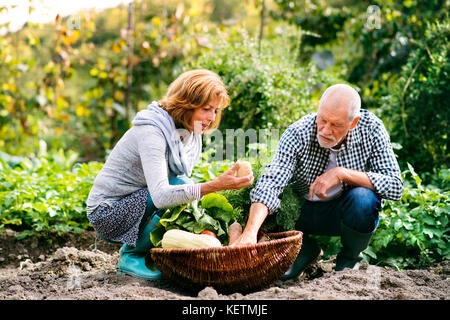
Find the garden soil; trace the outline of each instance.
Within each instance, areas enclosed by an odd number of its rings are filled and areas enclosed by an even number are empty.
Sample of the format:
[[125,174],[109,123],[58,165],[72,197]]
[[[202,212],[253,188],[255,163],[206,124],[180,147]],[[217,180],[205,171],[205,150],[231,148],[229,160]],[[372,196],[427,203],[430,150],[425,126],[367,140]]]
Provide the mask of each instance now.
[[219,293],[212,287],[207,287],[197,292],[186,292],[168,280],[147,281],[117,274],[115,268],[119,257],[118,253],[120,246],[98,241],[98,250],[94,251],[95,234],[91,231],[87,231],[80,235],[70,234],[60,237],[29,237],[18,241],[13,230],[4,230],[0,235],[0,300],[73,299],[93,300],[106,299],[125,300],[160,299],[164,300],[197,299],[207,300],[218,299],[246,300],[279,299],[319,299],[358,300],[364,299],[377,300],[412,300],[416,299],[437,300],[449,300],[450,296],[449,262],[445,261],[426,270],[412,270],[400,271],[395,269],[362,264],[359,270],[346,270],[339,272],[334,271],[334,259],[319,262],[307,270],[299,279],[284,281],[276,281],[263,290],[244,294],[238,292],[226,295]]

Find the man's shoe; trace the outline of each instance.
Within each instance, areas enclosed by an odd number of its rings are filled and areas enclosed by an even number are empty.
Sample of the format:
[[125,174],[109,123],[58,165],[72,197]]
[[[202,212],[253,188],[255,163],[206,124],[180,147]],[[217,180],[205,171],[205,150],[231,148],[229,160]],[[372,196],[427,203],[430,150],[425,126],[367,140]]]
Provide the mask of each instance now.
[[303,236],[302,246],[298,255],[292,266],[286,272],[281,278],[281,280],[286,280],[296,278],[310,265],[318,261],[323,254],[323,252],[317,242],[313,239],[308,236]]
[[341,271],[346,268],[355,269],[359,269],[359,263],[362,259],[361,252],[367,248],[370,242],[373,232],[369,233],[361,233],[349,228],[342,223],[341,224],[341,237],[342,249],[337,256],[336,260],[336,264],[335,271]]

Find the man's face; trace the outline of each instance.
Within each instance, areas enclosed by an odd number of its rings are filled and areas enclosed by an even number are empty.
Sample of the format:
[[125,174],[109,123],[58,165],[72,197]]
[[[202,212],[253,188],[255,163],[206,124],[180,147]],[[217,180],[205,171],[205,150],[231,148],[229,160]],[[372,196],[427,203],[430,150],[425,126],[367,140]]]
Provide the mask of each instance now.
[[332,104],[326,101],[319,107],[317,114],[317,120],[318,133],[317,135],[318,141],[321,147],[326,148],[339,147],[346,137],[348,132],[355,127],[360,117],[355,118],[353,121],[349,120],[349,113],[348,108],[345,104],[341,105]]

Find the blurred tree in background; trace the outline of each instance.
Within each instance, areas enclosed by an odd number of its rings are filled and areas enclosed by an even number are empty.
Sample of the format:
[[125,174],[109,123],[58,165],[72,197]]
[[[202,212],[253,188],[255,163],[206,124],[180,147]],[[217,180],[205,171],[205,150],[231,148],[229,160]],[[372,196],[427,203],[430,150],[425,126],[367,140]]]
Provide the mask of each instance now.
[[448,167],[448,103],[445,97],[449,82],[448,65],[448,14],[450,2],[446,0],[364,1],[301,1],[275,0],[279,7],[270,13],[276,19],[286,20],[301,30],[296,46],[298,50],[298,61],[304,65],[314,61],[314,53],[329,52],[334,59],[327,71],[339,72],[342,78],[359,88],[364,108],[370,109],[380,115],[391,133],[391,138],[397,148],[401,167],[406,169],[406,163],[410,161],[419,172],[432,172],[435,167]]
[[220,129],[232,128],[253,129],[268,129],[277,128],[283,131],[295,121],[308,113],[316,110],[318,98],[324,86],[328,86],[336,80],[331,74],[322,72],[312,65],[301,66],[295,63],[295,56],[285,45],[283,39],[263,41],[261,53],[257,40],[249,37],[245,30],[237,30],[236,37],[240,37],[240,41],[230,41],[225,34],[220,42],[214,44],[212,50],[205,51],[190,68],[204,68],[212,70],[220,75],[226,85],[232,102],[223,114]]
[[[128,6],[123,5],[100,12],[84,11],[78,14],[80,28],[72,28],[68,17],[57,17],[53,23],[39,24],[28,23],[21,30],[0,35],[0,70],[3,82],[0,87],[0,151],[16,155],[37,155],[41,143],[46,143],[49,149],[75,150],[79,155],[79,161],[103,160],[129,126],[132,115],[152,101],[162,98],[169,83],[188,68],[199,67],[209,68],[222,76],[232,98],[229,109],[224,113],[221,129],[278,128],[282,130],[303,115],[314,110],[324,86],[337,82],[348,82],[359,89],[364,106],[380,115],[391,133],[403,169],[409,161],[421,172],[431,172],[434,166],[448,166],[448,117],[446,100],[443,95],[448,84],[447,34],[449,1],[441,0],[426,1],[420,0],[362,2],[353,0],[313,1],[266,0],[263,13],[261,0],[250,1],[244,5],[238,1],[212,0],[156,1],[142,0],[133,2],[132,19],[132,34],[128,33]],[[132,70],[130,87],[127,82],[129,70]],[[30,0],[30,9],[39,4]],[[261,23],[262,12],[266,19]]]
[[390,119],[388,129],[391,133],[391,138],[403,147],[396,152],[402,164],[411,163],[419,172],[431,172],[436,168],[443,166],[448,168],[449,162],[449,122],[450,118],[448,98],[448,89],[450,85],[450,63],[449,59],[450,21],[448,20],[427,25],[424,38],[417,41],[416,47],[409,56],[399,75],[398,80],[392,83],[390,94],[383,96],[381,112],[383,117]]

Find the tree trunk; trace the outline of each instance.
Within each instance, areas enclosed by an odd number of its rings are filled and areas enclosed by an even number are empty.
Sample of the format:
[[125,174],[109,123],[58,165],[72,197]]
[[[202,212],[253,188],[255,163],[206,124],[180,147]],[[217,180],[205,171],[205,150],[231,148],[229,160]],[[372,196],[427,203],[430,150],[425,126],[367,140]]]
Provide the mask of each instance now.
[[133,47],[133,2],[130,2],[128,8],[128,25],[127,40],[128,52],[127,75],[127,87],[125,99],[126,121],[130,121],[131,109],[131,100],[132,78],[132,69]]

